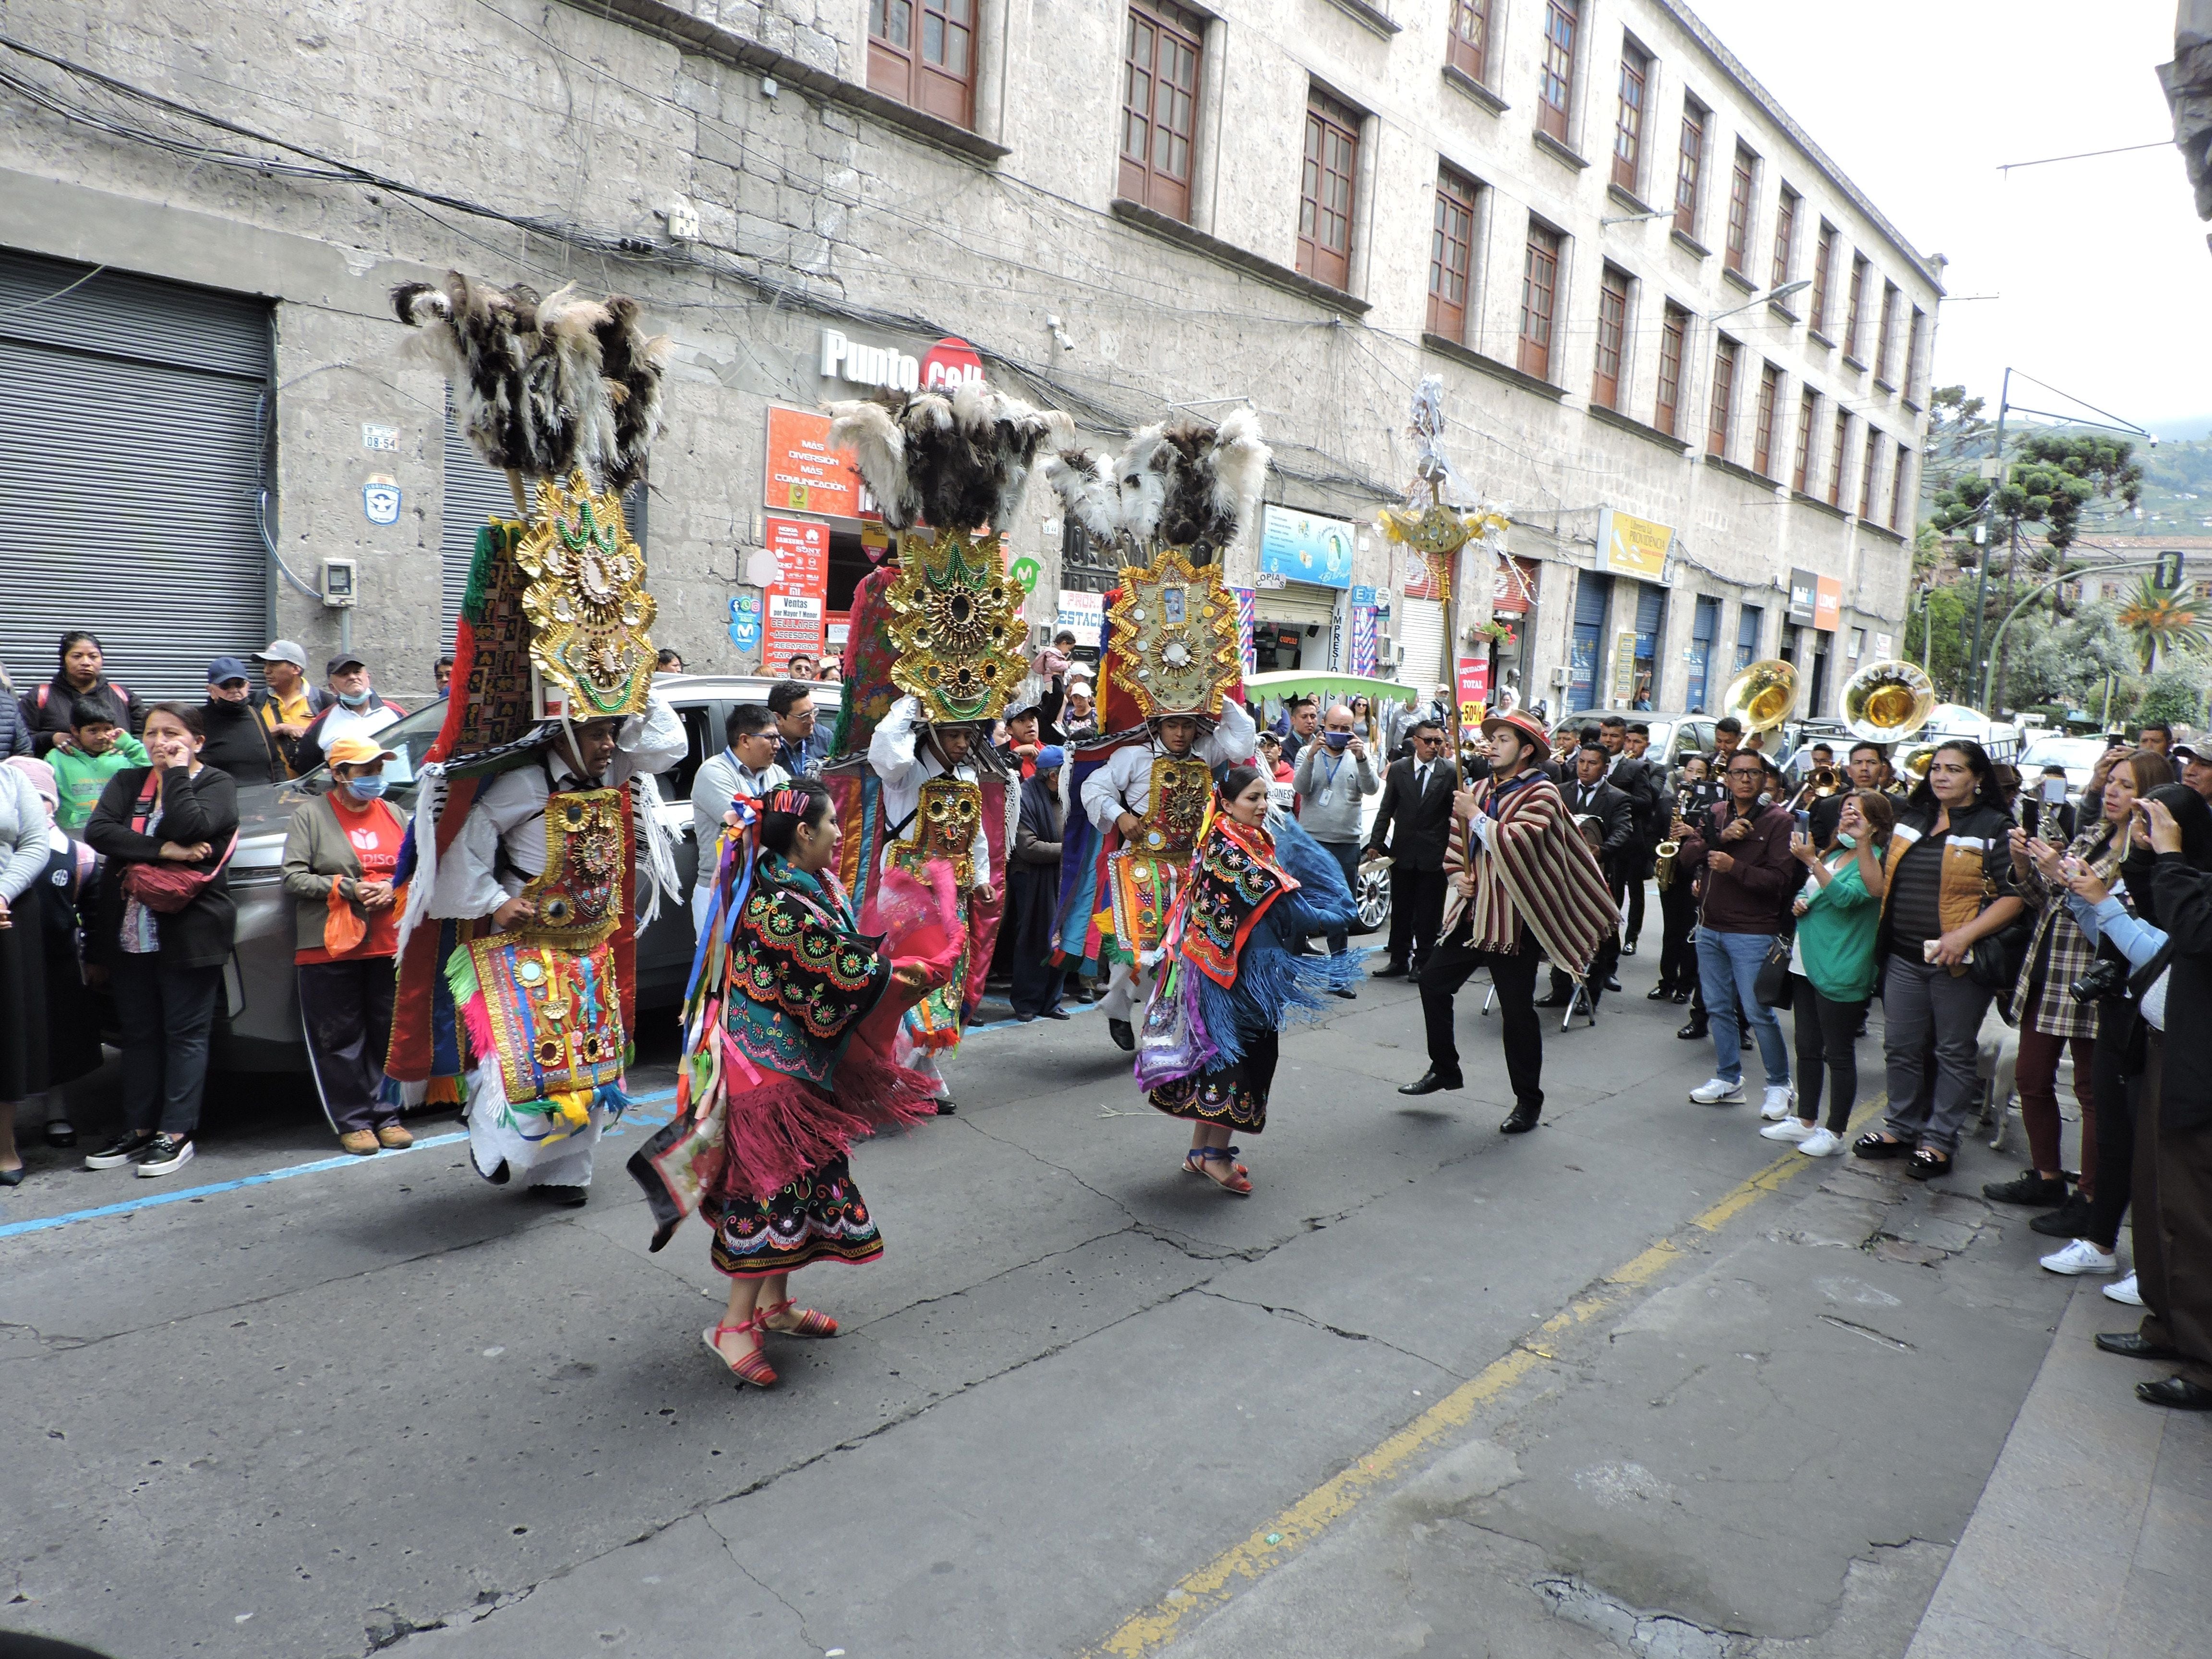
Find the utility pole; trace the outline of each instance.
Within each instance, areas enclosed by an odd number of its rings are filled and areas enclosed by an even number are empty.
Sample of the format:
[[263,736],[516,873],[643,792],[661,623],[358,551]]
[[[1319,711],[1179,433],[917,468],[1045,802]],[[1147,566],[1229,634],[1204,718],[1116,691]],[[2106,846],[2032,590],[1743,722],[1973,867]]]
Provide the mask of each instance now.
[[1971,652],[1967,662],[1966,681],[1969,687],[1981,686],[1984,681],[1981,659],[1990,559],[1993,551],[1991,532],[1998,495],[2004,481],[2003,443],[2012,369],[2008,366],[2002,382],[1999,413],[1995,429],[1995,471],[1983,510]]

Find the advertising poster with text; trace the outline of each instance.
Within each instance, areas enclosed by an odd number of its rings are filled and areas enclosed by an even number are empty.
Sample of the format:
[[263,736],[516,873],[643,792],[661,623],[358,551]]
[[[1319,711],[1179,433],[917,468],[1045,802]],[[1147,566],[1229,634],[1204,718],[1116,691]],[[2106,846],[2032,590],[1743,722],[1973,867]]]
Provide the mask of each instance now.
[[780,667],[794,651],[818,654],[824,644],[829,561],[829,526],[817,521],[769,515],[763,521],[767,550],[775,562],[775,580],[763,583],[766,609],[763,665]]

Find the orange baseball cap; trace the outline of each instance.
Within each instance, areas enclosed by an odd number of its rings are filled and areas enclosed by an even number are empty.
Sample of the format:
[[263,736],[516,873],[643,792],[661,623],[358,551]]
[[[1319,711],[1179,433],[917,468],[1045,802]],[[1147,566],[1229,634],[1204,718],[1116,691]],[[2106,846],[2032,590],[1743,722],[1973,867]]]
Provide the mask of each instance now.
[[334,739],[326,751],[326,757],[331,764],[363,765],[373,762],[397,758],[397,751],[380,747],[372,738],[348,734]]

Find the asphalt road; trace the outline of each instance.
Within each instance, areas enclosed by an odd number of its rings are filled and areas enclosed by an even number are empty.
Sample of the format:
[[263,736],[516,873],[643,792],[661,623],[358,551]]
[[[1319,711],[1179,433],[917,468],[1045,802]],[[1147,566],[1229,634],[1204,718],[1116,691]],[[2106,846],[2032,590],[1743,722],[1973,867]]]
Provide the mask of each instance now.
[[[859,1150],[854,1167],[890,1246],[880,1264],[804,1273],[802,1297],[844,1322],[834,1342],[778,1342],[779,1389],[740,1390],[700,1346],[724,1292],[696,1224],[653,1256],[644,1206],[620,1167],[640,1131],[609,1143],[588,1208],[559,1212],[481,1183],[454,1143],[260,1181],[333,1152],[295,1089],[225,1085],[183,1187],[82,1172],[42,1152],[0,1214],[0,1405],[9,1421],[3,1628],[70,1636],[125,1659],[172,1656],[717,1656],[1398,1655],[1901,1655],[2045,1350],[2068,1285],[2033,1269],[2039,1238],[1969,1194],[2013,1162],[1972,1146],[1946,1196],[1846,1159],[1806,1161],[1757,1136],[1755,1109],[1690,1105],[1711,1048],[1673,1040],[1680,1011],[1643,1000],[1656,966],[1647,950],[1595,1030],[1548,1031],[1545,1127],[1500,1137],[1510,1095],[1478,984],[1461,1002],[1470,1088],[1411,1102],[1391,1091],[1423,1068],[1414,993],[1385,981],[1285,1041],[1268,1133],[1244,1142],[1257,1192],[1237,1200],[1178,1170],[1185,1130],[1146,1109],[1097,1016],[979,1031],[951,1065],[961,1115]],[[152,1197],[175,1200],[26,1231],[27,1224]],[[667,1087],[666,1043],[635,1089]]]

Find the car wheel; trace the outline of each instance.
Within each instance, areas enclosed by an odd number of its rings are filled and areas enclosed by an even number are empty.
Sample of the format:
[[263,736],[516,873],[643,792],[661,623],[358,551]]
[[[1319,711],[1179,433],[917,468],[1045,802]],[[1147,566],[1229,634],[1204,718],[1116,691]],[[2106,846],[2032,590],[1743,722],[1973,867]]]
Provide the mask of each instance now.
[[1387,861],[1378,860],[1361,866],[1355,894],[1358,922],[1350,931],[1361,935],[1376,932],[1387,925],[1390,911],[1389,866]]

